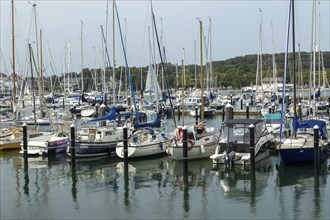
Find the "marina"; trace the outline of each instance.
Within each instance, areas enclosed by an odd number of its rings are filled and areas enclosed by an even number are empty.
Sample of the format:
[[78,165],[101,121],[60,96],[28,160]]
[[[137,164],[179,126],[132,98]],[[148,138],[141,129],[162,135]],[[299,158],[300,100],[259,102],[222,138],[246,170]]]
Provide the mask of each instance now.
[[[62,3],[58,19],[40,19],[40,15],[51,13],[45,6],[59,7],[57,2],[28,2],[11,0],[3,3],[11,16],[6,30],[8,41],[4,48],[0,39],[0,199],[0,219],[314,219],[319,220],[330,219],[330,91],[329,76],[330,52],[321,40],[328,27],[321,24],[321,13],[327,15],[326,2],[289,0],[276,2],[282,9],[276,15],[276,23],[282,20],[282,26],[275,25],[275,37],[271,18],[272,52],[264,50],[264,31],[262,6],[268,8],[267,17],[278,8],[262,1],[250,2],[259,11],[258,53],[220,60],[212,56],[219,52],[231,56],[229,50],[213,45],[213,33],[222,33],[214,38],[223,43],[223,32],[234,38],[224,44],[236,45],[241,50],[249,47],[256,36],[240,46],[242,39],[232,40],[239,35],[247,38],[253,28],[243,30],[252,23],[256,26],[258,16],[241,2],[238,7],[233,7],[236,2],[219,1],[140,1],[138,6],[135,1],[98,1],[88,8],[89,1]],[[101,30],[93,31],[89,23],[80,19],[79,50],[66,38],[61,56],[57,45],[54,58],[50,46],[51,20],[57,23],[64,19],[71,36],[77,34],[64,12],[69,9],[70,18],[88,19],[91,13]],[[27,40],[17,26],[16,18],[22,16],[18,8],[26,12],[26,2],[32,10]],[[220,8],[228,4],[231,12],[226,19],[219,19],[220,11],[216,10],[215,29],[210,15],[205,19],[205,12],[214,12],[213,4]],[[165,31],[161,15],[171,15],[166,21],[174,21],[176,8],[181,16],[170,25],[170,32]],[[227,24],[239,24],[240,34],[230,34],[220,22]],[[194,52],[189,51],[191,46],[175,44],[187,36],[194,38]],[[140,5],[146,8],[144,30],[140,26]],[[274,43],[274,39],[281,32],[285,48]],[[240,22],[229,19],[240,8],[247,9],[239,14]],[[306,42],[300,42],[306,33],[311,39],[311,48],[306,49]],[[185,37],[174,27],[183,21]],[[194,18],[195,28],[183,18],[188,15]],[[61,24],[54,35],[66,34]],[[300,23],[313,28],[307,31],[299,29]],[[200,15],[190,10],[209,8]],[[172,36],[169,48],[163,34]],[[295,21],[295,11],[306,16]],[[106,13],[104,26],[100,16],[103,9]],[[164,14],[160,12],[170,4],[172,8]],[[60,60],[63,66],[60,71],[55,68]],[[177,49],[182,48],[182,58],[178,57]],[[89,12],[78,10],[83,4]],[[126,15],[131,18],[126,29]],[[22,38],[25,45],[16,45]],[[132,35],[138,27],[140,33]],[[27,26],[24,16],[23,26]],[[138,44],[143,49],[135,49]],[[194,54],[194,62],[189,61]],[[134,64],[139,57],[139,65]]]
[[[37,219],[65,219],[69,218],[82,219],[88,218],[99,219],[162,219],[166,218],[177,219],[239,219],[243,216],[247,219],[286,219],[290,218],[307,219],[327,219],[330,214],[329,204],[330,159],[323,161],[317,173],[313,164],[307,164],[288,166],[282,165],[278,154],[273,154],[261,163],[257,163],[253,171],[250,166],[236,165],[230,167],[225,164],[214,164],[210,158],[189,160],[186,167],[184,161],[176,160],[168,156],[164,156],[153,158],[130,158],[125,169],[125,161],[114,154],[99,157],[83,158],[76,157],[74,165],[71,157],[64,153],[52,155],[24,158],[17,150],[0,152],[1,182],[1,219],[28,219],[38,217]],[[222,123],[222,116],[206,119],[207,124],[218,130]],[[187,115],[184,119],[187,124],[194,123],[194,118]],[[172,120],[167,120],[166,126],[167,130],[173,126]],[[233,116],[238,119],[243,116]]]

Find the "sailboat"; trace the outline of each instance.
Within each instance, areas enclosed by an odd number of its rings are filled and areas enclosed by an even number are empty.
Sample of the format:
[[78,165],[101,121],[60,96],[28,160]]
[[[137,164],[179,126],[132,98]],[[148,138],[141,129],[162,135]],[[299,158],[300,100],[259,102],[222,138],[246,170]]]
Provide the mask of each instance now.
[[[165,145],[165,133],[161,131],[162,125],[160,114],[157,114],[153,121],[145,123],[139,123],[139,120],[135,120],[134,129],[128,139],[127,142],[128,157],[133,158],[142,157],[166,156]],[[152,70],[152,65],[150,65],[149,73],[153,77],[152,82],[156,87],[149,85],[151,87],[147,89],[155,89],[153,91],[154,95],[160,92],[160,89],[156,79],[155,78],[155,74]],[[124,142],[119,142],[116,147],[116,153],[120,158],[124,158]],[[128,76],[130,83],[131,91],[134,91],[131,83],[130,72]],[[155,26],[155,21],[153,12],[151,7],[152,17]],[[118,12],[116,7],[117,16],[120,29],[119,17]],[[135,101],[134,93],[132,93],[133,101],[135,105]],[[137,113],[136,105],[134,106],[135,115]],[[125,48],[123,45],[123,50],[126,58]],[[155,101],[159,101],[157,99],[157,95]],[[127,60],[126,63],[127,66]]]
[[[298,121],[298,118],[296,110],[296,80],[295,57],[295,45],[294,12],[294,0],[290,0],[290,5],[291,15],[290,13],[289,18],[288,27],[290,24],[290,14],[292,17],[292,23],[293,57],[293,76],[294,74],[293,82],[294,90],[293,88],[294,113],[291,130],[291,136],[282,140],[280,145],[277,148],[282,163],[286,165],[303,163],[314,162],[314,129],[319,128],[319,151],[320,159],[322,160],[326,158],[326,155],[329,150],[328,136],[325,121],[321,120],[306,120]],[[285,66],[285,70],[286,72],[286,64]],[[286,73],[285,71],[284,77],[285,77]],[[284,106],[284,103],[281,105]],[[289,37],[289,31],[288,34]]]
[[198,21],[200,22],[200,41],[201,63],[200,79],[201,91],[201,107],[200,109],[201,121],[198,125],[185,126],[183,121],[182,126],[179,126],[174,130],[173,135],[168,145],[167,152],[173,159],[178,160],[183,160],[183,128],[187,128],[187,132],[188,140],[187,138],[188,151],[188,155],[187,159],[196,159],[207,158],[213,154],[217,146],[219,135],[215,133],[214,127],[209,127],[204,124],[204,101],[203,97],[204,91],[203,69],[202,42],[202,21]]

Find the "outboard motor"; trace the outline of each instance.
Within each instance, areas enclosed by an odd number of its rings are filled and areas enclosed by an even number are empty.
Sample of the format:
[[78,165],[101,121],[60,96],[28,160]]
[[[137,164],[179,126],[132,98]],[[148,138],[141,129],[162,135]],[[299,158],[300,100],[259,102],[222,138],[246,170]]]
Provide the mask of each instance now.
[[232,142],[228,142],[227,144],[226,155],[226,159],[225,157],[226,164],[232,165],[233,161],[235,155],[236,143]]

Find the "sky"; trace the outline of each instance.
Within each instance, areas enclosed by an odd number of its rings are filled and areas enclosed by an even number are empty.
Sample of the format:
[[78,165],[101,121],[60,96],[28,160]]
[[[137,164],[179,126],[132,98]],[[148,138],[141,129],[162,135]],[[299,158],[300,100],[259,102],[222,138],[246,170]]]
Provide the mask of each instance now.
[[[286,51],[286,42],[289,7],[289,0],[211,0],[153,0],[152,6],[155,17],[158,34],[165,48],[167,61],[173,63],[196,64],[200,65],[200,20],[203,25],[203,63],[207,62],[206,55],[206,50],[210,52],[208,56],[209,60],[216,61],[251,54],[263,53],[278,53]],[[126,65],[116,16],[115,29],[115,44],[113,45],[112,1],[102,0],[41,0],[37,1],[15,0],[15,52],[16,70],[18,74],[26,72],[29,65],[28,48],[29,43],[36,58],[40,56],[39,47],[42,38],[43,62],[48,74],[72,71],[80,72],[82,68],[92,68],[104,66],[105,60],[101,25],[105,34],[111,67],[115,56],[116,66]],[[128,66],[146,66],[150,64],[153,51],[154,39],[151,28],[151,2],[146,0],[116,0]],[[296,50],[306,51],[311,51],[312,45],[312,17],[313,0],[295,0],[295,22]],[[0,47],[0,72],[11,73],[11,64],[12,59],[11,50],[12,45],[11,26],[11,0],[0,0]],[[330,0],[316,0],[316,41],[321,51],[329,51],[330,45]],[[208,36],[211,43],[209,47],[204,44]],[[35,34],[42,31],[42,37],[35,38]],[[158,50],[156,50],[156,62],[160,60]],[[259,37],[261,32],[262,41]]]

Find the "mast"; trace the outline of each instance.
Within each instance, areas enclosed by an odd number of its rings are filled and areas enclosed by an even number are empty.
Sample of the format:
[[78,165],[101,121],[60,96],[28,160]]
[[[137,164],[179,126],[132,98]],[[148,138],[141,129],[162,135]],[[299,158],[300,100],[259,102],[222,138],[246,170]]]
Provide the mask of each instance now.
[[197,64],[196,51],[196,40],[194,40],[194,86],[196,90],[197,88],[197,67],[196,62]]
[[[294,7],[294,0],[291,0],[292,4],[292,34],[293,52],[292,50],[293,56],[293,91],[294,89],[293,98],[294,118],[298,119],[297,118],[296,99],[296,69],[295,52],[295,24]],[[294,128],[294,135],[296,135],[296,132]]]
[[212,43],[211,26],[212,26],[211,23],[211,17],[209,17],[209,23],[210,21],[209,26],[209,56],[210,62],[209,66],[210,70],[210,77],[211,81],[207,83],[209,84],[208,85],[210,84],[211,89],[207,91],[210,92],[214,87],[213,73],[212,58]]
[[315,0],[313,0],[312,23],[312,40],[313,44],[312,49],[313,53],[312,57],[313,63],[313,103],[313,115],[315,115],[315,109],[316,93],[315,88],[316,90],[316,64],[316,43],[316,9]]
[[[113,0],[113,25],[112,29],[113,33],[112,32],[113,36],[113,58],[112,56],[113,60],[112,62],[113,64],[112,72],[113,76],[113,103],[115,107],[116,101],[116,86],[115,69],[116,64],[115,59],[115,0]],[[126,44],[124,49],[126,50]]]
[[42,58],[43,60],[42,53],[42,31],[40,28],[40,84],[39,88],[40,86],[40,91],[39,98],[40,106],[42,118],[45,117],[43,109],[44,92],[43,75],[42,60],[43,62]]
[[33,105],[33,110],[34,118],[35,126],[37,125],[36,120],[36,113],[35,100],[35,96],[34,92],[35,92],[34,86],[34,82],[33,71],[32,58],[33,54],[32,53],[31,44],[29,44],[29,51],[30,59],[31,75],[31,81],[32,93],[33,103],[32,101]]
[[203,21],[199,20],[200,26],[200,60],[201,64],[200,75],[201,95],[201,103],[200,114],[201,122],[205,121],[204,120],[204,97],[203,99],[204,91],[204,87],[203,70],[203,52],[202,47],[203,47],[202,43],[203,39],[202,33],[203,31],[202,22]]
[[83,71],[84,73],[83,68],[83,21],[80,20],[81,24],[81,90],[83,94],[84,92],[84,82]]
[[261,101],[263,102],[264,97],[263,90],[263,69],[262,62],[263,64],[262,55],[262,49],[263,51],[262,44],[262,39],[263,41],[262,36],[262,12],[260,8],[259,7],[260,15],[260,31],[259,35],[260,34],[259,38],[260,42],[260,61],[259,59],[260,63],[260,75],[261,91]]
[[274,44],[273,29],[273,23],[271,20],[272,39],[272,48],[273,50],[272,59],[273,73],[272,71],[273,75],[273,91],[275,97],[277,90],[277,86],[276,71],[276,64],[275,57]]
[[15,42],[14,21],[14,0],[11,1],[12,5],[12,12],[11,10],[12,16],[12,71],[13,69],[12,76],[12,87],[13,109],[13,115],[15,120],[17,115],[16,108],[16,78],[15,61]]
[[[182,106],[183,108],[184,106],[184,59],[182,59],[182,72],[181,77],[182,81],[181,79],[182,87],[182,92],[181,90],[182,94],[181,98]],[[182,107],[182,127],[184,127],[184,110]]]

